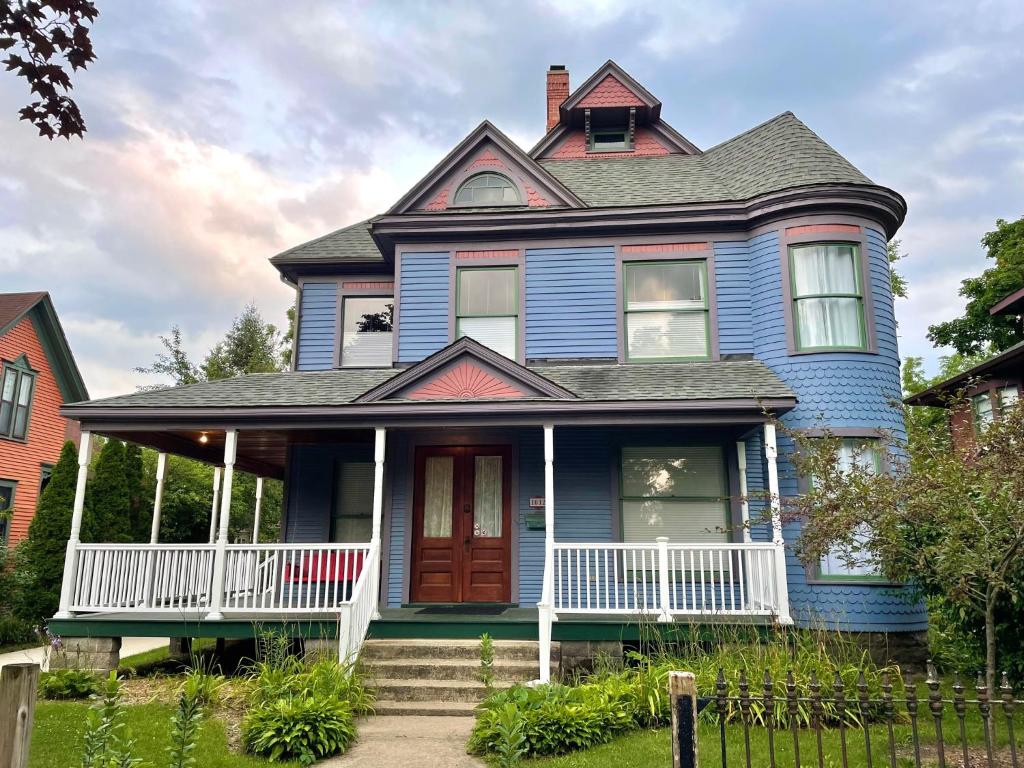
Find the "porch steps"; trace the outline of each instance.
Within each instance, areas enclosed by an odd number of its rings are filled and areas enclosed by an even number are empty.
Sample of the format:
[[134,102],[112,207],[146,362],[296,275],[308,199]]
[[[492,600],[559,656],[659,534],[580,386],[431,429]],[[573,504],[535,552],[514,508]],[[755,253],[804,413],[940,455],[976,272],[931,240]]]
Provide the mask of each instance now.
[[[377,697],[375,708],[377,715],[473,716],[477,705],[486,698],[487,690],[480,680],[480,640],[371,639],[364,644],[360,657],[360,663],[368,685],[375,690]],[[518,682],[526,682],[537,678],[539,658],[538,642],[532,641],[511,641],[495,640],[494,645],[494,688],[504,688]],[[552,643],[552,672],[556,674],[558,665],[558,643]]]

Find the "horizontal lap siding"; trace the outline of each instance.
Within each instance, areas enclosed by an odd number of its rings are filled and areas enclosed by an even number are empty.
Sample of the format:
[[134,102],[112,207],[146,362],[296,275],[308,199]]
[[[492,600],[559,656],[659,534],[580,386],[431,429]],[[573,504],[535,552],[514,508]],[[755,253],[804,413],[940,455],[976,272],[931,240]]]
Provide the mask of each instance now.
[[57,381],[41,343],[38,331],[31,317],[27,316],[0,338],[0,360],[13,361],[24,353],[37,375],[34,384],[27,438],[25,442],[0,439],[0,479],[16,481],[13,512],[8,524],[9,534],[8,543],[12,545],[25,538],[37,504],[42,464],[55,464],[59,458],[63,444],[68,434],[68,421],[58,414],[63,401]]
[[750,354],[753,349],[751,324],[750,269],[747,243],[741,241],[714,242],[715,272],[715,287],[717,307],[720,354]]
[[409,363],[416,362],[440,350],[449,343],[449,301],[454,299],[450,295],[450,253],[405,253],[401,254],[399,297],[399,361]]
[[392,607],[400,607],[404,600],[404,576],[409,565],[411,546],[406,530],[407,526],[407,519],[412,501],[409,495],[412,481],[409,448],[406,440],[399,436],[389,448],[390,480],[390,518],[387,522],[389,534],[387,561],[384,565],[388,576],[387,591],[387,606]]
[[[759,330],[754,340],[755,356],[772,368],[797,395],[799,405],[782,419],[789,428],[836,428],[887,429],[902,438],[905,434],[901,411],[893,405],[900,399],[899,361],[885,236],[867,227],[868,285],[872,297],[878,354],[840,352],[790,356],[787,349],[783,305],[781,259],[778,232],[770,232],[749,240],[752,326]],[[791,550],[786,554],[792,614],[803,626],[822,626],[855,631],[923,630],[928,625],[924,605],[907,601],[907,591],[892,587],[814,583]],[[793,450],[793,442],[781,434],[779,438],[780,493],[790,497],[798,492],[794,468],[788,458]],[[801,535],[798,521],[785,524],[784,537],[791,544]]]
[[526,358],[533,359],[616,358],[617,352],[616,260],[614,246],[531,249],[526,250]]
[[329,541],[331,509],[333,500],[333,474],[335,461],[373,461],[372,445],[361,445],[301,445],[293,447],[289,456],[288,475],[287,509],[284,541],[288,543],[320,543]]
[[301,294],[297,362],[297,370],[324,370],[333,368],[337,341],[336,323],[337,311],[337,284],[333,282],[304,283]]

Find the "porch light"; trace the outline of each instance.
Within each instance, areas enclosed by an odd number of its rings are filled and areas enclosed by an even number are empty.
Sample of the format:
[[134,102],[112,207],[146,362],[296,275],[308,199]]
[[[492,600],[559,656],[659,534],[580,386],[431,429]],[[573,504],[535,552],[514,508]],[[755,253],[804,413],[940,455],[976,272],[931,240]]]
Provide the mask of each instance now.
[[208,435],[204,432],[199,435],[198,442],[204,445],[208,443],[209,439]]

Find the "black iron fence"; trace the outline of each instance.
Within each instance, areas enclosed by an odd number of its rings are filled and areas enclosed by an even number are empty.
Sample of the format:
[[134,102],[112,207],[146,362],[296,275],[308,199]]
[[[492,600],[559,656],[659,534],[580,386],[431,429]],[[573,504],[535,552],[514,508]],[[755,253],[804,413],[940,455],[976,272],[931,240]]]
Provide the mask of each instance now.
[[[870,686],[862,672],[853,684],[839,676],[824,682],[813,675],[799,687],[791,671],[783,681],[774,680],[767,672],[755,681],[742,672],[732,690],[721,672],[713,691],[698,691],[696,711],[703,711],[704,733],[699,765],[744,768],[804,766],[855,768],[1019,768],[1014,716],[1020,704],[1005,675],[991,691],[982,676],[968,688],[958,680],[942,682],[930,664],[926,679],[919,682],[908,676],[883,673],[879,685]],[[717,736],[717,750],[708,749],[709,740]],[[675,765],[695,765],[684,758]]]

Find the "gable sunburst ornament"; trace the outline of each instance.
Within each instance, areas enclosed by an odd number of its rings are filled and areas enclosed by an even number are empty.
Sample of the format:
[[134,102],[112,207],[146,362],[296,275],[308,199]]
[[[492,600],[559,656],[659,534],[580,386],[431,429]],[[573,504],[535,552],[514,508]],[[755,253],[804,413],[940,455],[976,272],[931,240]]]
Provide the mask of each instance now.
[[463,400],[520,398],[526,396],[526,392],[508,383],[477,366],[464,361],[453,367],[408,395],[411,399],[424,400]]

